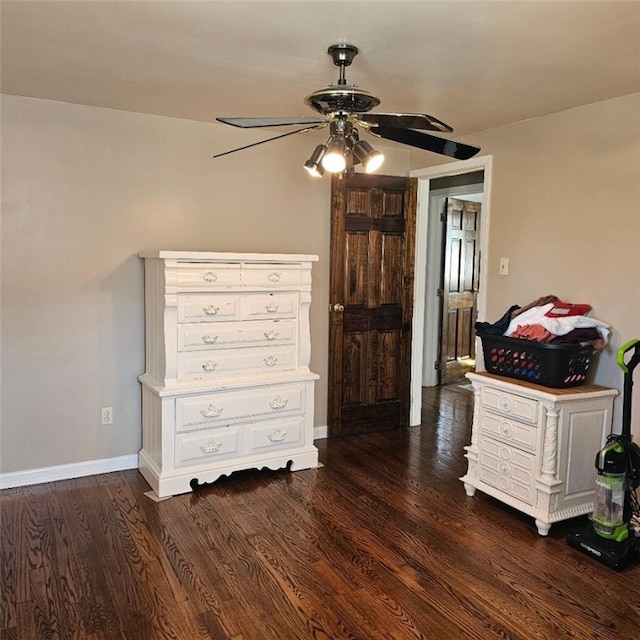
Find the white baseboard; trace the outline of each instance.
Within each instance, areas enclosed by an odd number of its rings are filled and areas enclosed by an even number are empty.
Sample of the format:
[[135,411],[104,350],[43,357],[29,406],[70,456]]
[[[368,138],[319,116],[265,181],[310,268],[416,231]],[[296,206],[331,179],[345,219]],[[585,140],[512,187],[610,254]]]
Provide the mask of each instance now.
[[314,440],[322,439],[326,439],[328,436],[328,428],[325,424],[325,426],[321,426],[315,427],[313,432],[314,436]]
[[112,458],[89,461],[22,471],[0,474],[0,490],[14,487],[31,485],[106,473],[117,471],[138,468],[138,454],[132,454]]
[[[138,453],[124,456],[42,468],[0,474],[0,490],[22,486],[32,485],[111,472],[138,468]],[[324,426],[314,427],[314,440],[328,438],[328,427]]]

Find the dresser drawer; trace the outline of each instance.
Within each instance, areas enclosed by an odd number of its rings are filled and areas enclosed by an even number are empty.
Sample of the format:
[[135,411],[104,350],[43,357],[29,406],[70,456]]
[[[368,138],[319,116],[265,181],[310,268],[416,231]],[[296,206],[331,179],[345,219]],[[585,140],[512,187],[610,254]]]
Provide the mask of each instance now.
[[304,411],[305,405],[305,386],[298,384],[290,384],[222,392],[176,399],[176,431],[183,431],[199,429],[205,425],[226,424],[235,420],[251,417],[275,416],[287,413]]
[[186,324],[178,326],[178,351],[190,351],[214,349],[235,346],[239,347],[246,346],[295,343],[297,328],[295,319],[281,320],[221,323],[211,326],[200,323],[192,324]]
[[296,416],[290,418],[268,421],[261,423],[246,425],[248,444],[247,455],[264,453],[274,449],[287,448],[291,446],[300,445],[302,441],[303,427],[305,420],[304,416]]
[[238,288],[241,284],[241,268],[239,264],[210,263],[179,263],[177,270],[177,283],[179,291],[204,291],[228,288]]
[[483,412],[479,418],[482,437],[488,436],[503,442],[532,453],[536,453],[537,447],[538,428],[525,424],[488,412]]
[[501,390],[488,387],[483,387],[481,391],[481,402],[484,408],[488,408],[501,415],[510,417],[532,425],[537,425],[539,417],[540,406],[537,400],[512,394]]
[[178,379],[199,379],[214,378],[221,375],[237,374],[251,372],[269,372],[293,369],[296,365],[296,350],[295,345],[282,345],[282,346],[213,350],[205,352],[187,352],[178,354]]
[[240,426],[221,429],[212,429],[190,433],[175,435],[175,465],[180,466],[197,464],[206,462],[212,459],[219,459],[230,458],[240,455],[242,438]]
[[295,293],[286,293],[247,294],[244,299],[244,318],[249,319],[274,318],[292,318],[296,317],[298,306],[298,295]]
[[216,322],[234,320],[240,320],[242,316],[242,298],[240,295],[226,294],[211,295],[204,294],[200,295],[181,295],[178,299],[178,322],[182,323],[189,322]]
[[533,504],[535,499],[535,489],[534,485],[535,471],[535,456],[485,437],[480,443],[479,460],[479,476],[481,480],[528,504]]
[[245,265],[242,274],[243,284],[248,287],[255,287],[269,289],[273,288],[298,287],[301,283],[301,269],[296,265]]

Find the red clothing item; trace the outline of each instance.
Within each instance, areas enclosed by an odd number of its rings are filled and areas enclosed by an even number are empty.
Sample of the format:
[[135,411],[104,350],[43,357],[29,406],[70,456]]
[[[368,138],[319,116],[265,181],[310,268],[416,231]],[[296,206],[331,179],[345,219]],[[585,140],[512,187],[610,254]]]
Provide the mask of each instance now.
[[510,334],[510,337],[527,339],[539,342],[549,342],[557,337],[540,324],[532,324],[530,325],[517,325],[516,330]]

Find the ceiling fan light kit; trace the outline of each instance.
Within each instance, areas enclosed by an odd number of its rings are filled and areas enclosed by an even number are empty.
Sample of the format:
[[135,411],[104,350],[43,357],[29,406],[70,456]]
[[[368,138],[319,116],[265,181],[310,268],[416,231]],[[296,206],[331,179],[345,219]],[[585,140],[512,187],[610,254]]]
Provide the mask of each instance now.
[[354,165],[361,164],[366,174],[378,170],[384,161],[384,155],[359,136],[358,128],[368,132],[375,136],[458,159],[466,160],[477,154],[481,149],[472,145],[446,139],[416,130],[446,132],[454,131],[450,126],[434,117],[426,114],[406,113],[368,113],[380,104],[380,100],[369,92],[347,83],[345,76],[345,68],[350,65],[359,50],[353,45],[342,43],[329,46],[328,53],[340,71],[338,83],[313,92],[303,101],[323,117],[217,117],[217,121],[236,127],[247,128],[299,125],[305,125],[304,128],[218,154],[214,158],[288,136],[330,126],[330,136],[325,144],[317,146],[303,167],[314,177],[322,177],[325,171],[336,173],[354,170]]
[[365,173],[373,173],[384,163],[384,156],[381,152],[374,149],[367,141],[359,140],[354,146],[354,155],[357,160],[362,163]]
[[331,173],[340,173],[344,171],[347,166],[346,150],[343,139],[332,136],[326,145],[326,151],[323,156],[322,163],[323,168]]
[[309,159],[305,162],[304,167],[312,177],[322,177],[324,173],[324,168],[322,165],[322,159],[326,151],[327,146],[323,144],[317,146]]

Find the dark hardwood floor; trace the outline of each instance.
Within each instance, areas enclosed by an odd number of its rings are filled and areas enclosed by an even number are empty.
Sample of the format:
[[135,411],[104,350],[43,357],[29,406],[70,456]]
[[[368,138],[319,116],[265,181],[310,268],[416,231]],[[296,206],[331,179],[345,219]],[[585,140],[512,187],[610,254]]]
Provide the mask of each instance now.
[[297,472],[244,472],[192,493],[156,503],[144,495],[149,488],[135,470],[2,491],[0,495],[1,517],[2,639],[121,640],[207,639],[262,640],[414,639],[633,640],[640,638],[640,566],[618,574],[567,546],[563,539],[571,523],[555,524],[547,539],[538,536],[532,519],[480,493],[468,499],[459,478],[466,469],[463,449],[470,437],[471,393],[457,386],[426,392],[422,426],[406,430],[318,442],[323,468]]

